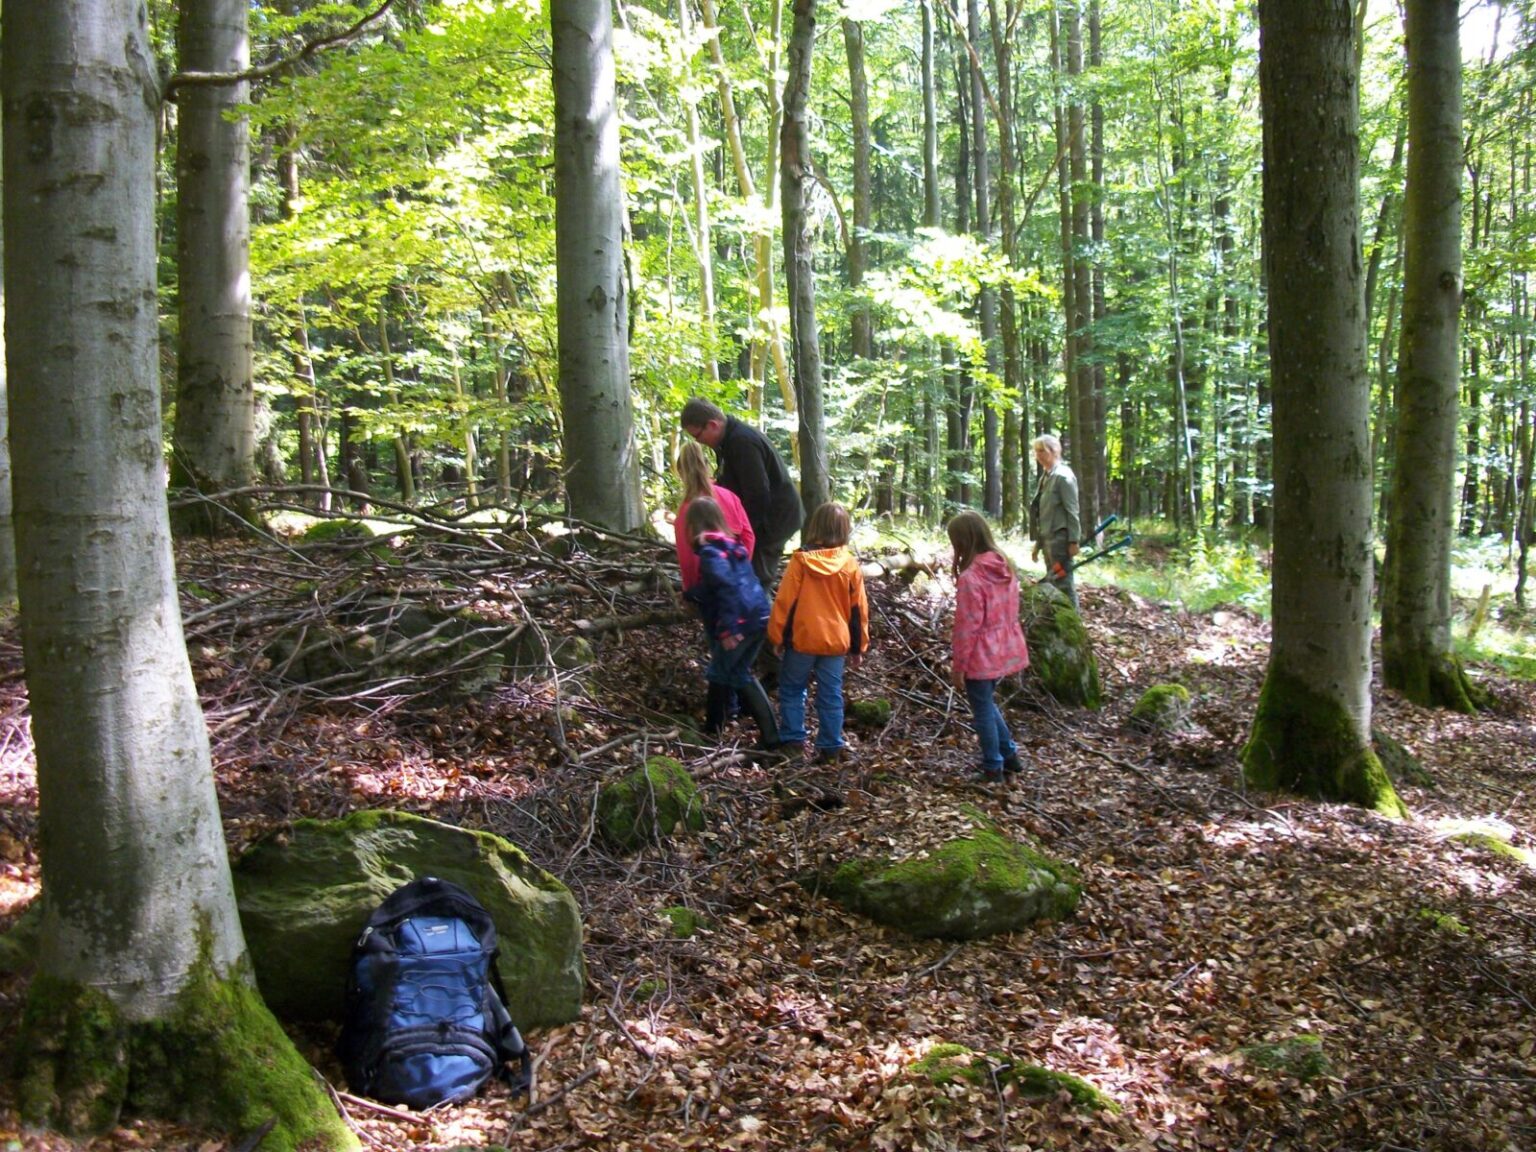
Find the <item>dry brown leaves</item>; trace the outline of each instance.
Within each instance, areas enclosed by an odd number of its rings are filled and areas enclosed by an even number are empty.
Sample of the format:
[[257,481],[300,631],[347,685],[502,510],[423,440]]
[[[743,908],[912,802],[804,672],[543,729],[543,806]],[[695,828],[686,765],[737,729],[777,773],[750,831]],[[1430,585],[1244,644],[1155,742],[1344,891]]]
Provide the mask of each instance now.
[[[609,633],[585,682],[512,683],[467,702],[330,707],[309,703],[254,726],[233,722],[216,740],[220,785],[234,846],[294,817],[391,804],[506,834],[573,888],[587,918],[589,995],[580,1021],[530,1037],[539,1065],[531,1103],[491,1090],[473,1103],[404,1121],[349,1103],[348,1115],[367,1148],[844,1149],[1516,1149],[1536,1147],[1536,870],[1442,834],[1449,819],[1496,820],[1524,849],[1536,848],[1536,690],[1488,675],[1496,707],[1475,719],[1428,713],[1378,693],[1377,724],[1418,753],[1437,786],[1401,789],[1415,817],[1396,823],[1347,807],[1245,794],[1236,762],[1264,671],[1266,626],[1238,610],[1193,616],[1092,587],[1083,596],[1110,703],[1100,715],[1059,709],[1025,687],[1009,708],[1028,771],[1008,789],[975,786],[966,707],[944,684],[943,588],[915,594],[893,579],[872,582],[878,644],[848,692],[890,698],[894,719],[884,730],[855,734],[849,764],[760,766],[732,751],[755,735],[743,723],[722,748],[680,743],[678,717],[699,711],[701,650],[688,624]],[[903,856],[965,831],[978,812],[1081,868],[1085,899],[1073,920],[973,944],[908,940],[856,918],[802,888],[796,877],[852,845]],[[680,756],[699,779],[714,812],[708,835],[622,859],[609,856],[592,832],[592,795],[603,780],[656,751]],[[933,1086],[908,1070],[933,1045],[950,1043],[1084,1077],[1118,1103],[1121,1112],[1088,1112],[993,1086]],[[35,891],[34,793],[16,680],[0,709],[0,925]],[[1170,738],[1134,735],[1122,723],[1142,688],[1174,679],[1191,689],[1198,732]],[[1306,1081],[1243,1058],[1245,1045],[1318,1036],[1328,1071]],[[90,1143],[89,1148],[232,1149],[234,1143],[144,1123]],[[206,691],[232,716],[241,707],[229,648],[211,644],[199,662]],[[0,1149],[72,1146],[19,1130],[0,1093]],[[0,979],[0,1046],[13,1034],[23,985]],[[332,1083],[341,1082],[325,1035],[301,1034],[298,1041]],[[692,907],[705,925],[693,938],[675,939],[661,908]],[[589,617],[635,609],[611,601],[565,609]]]

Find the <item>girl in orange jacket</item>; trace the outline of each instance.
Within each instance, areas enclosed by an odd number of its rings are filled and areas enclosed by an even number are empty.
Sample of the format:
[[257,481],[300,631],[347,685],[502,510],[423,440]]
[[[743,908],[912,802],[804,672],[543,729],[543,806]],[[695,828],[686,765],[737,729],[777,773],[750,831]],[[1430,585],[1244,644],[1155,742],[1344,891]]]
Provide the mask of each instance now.
[[856,669],[869,645],[868,621],[869,608],[860,567],[847,546],[851,533],[850,513],[840,504],[831,501],[814,510],[802,533],[803,548],[793,553],[778,590],[768,628],[769,641],[783,658],[779,674],[779,737],[784,744],[804,743],[806,691],[813,675],[816,680],[817,746],[819,763],[835,762],[841,757],[844,708],[842,685],[845,664]]

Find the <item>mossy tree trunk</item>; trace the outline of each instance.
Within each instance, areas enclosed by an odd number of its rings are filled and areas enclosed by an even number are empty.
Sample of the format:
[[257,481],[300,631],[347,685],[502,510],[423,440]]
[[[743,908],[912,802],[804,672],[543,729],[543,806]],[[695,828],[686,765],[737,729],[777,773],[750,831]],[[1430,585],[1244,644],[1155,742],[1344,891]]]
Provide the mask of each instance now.
[[1382,602],[1383,681],[1416,703],[1473,713],[1475,695],[1451,647],[1450,584],[1460,372],[1458,336],[1461,298],[1461,67],[1458,8],[1441,0],[1410,0],[1405,6],[1408,104],[1407,180],[1403,203],[1404,287],[1389,521]]
[[1353,49],[1353,4],[1348,0],[1260,0],[1260,81],[1264,123],[1264,254],[1270,292],[1269,331],[1273,404],[1274,545],[1272,646],[1269,666],[1243,762],[1250,784],[1349,801],[1393,813],[1403,809],[1370,745],[1371,473],[1362,268],[1358,227],[1358,71]]
[[7,4],[3,9],[4,207],[14,491],[22,641],[37,760],[44,909],[38,964],[16,1057],[24,1080],[22,1101],[27,1121],[92,1132],[112,1126],[126,1105],[235,1131],[276,1120],[265,1148],[341,1148],[354,1142],[251,986],[213,782],[207,734],[187,659],[174,577],[160,444],[154,198],[158,87],[141,0],[54,0],[46,4]]

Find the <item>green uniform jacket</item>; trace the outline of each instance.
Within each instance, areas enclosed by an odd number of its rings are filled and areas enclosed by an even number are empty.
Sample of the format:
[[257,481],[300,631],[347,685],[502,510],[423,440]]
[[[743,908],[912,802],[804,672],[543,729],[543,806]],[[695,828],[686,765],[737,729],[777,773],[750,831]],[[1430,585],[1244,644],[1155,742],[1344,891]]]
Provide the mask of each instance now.
[[1067,464],[1059,460],[1052,469],[1042,477],[1037,494],[1039,502],[1038,540],[1052,555],[1063,554],[1069,544],[1080,543],[1081,531],[1078,485],[1074,472]]

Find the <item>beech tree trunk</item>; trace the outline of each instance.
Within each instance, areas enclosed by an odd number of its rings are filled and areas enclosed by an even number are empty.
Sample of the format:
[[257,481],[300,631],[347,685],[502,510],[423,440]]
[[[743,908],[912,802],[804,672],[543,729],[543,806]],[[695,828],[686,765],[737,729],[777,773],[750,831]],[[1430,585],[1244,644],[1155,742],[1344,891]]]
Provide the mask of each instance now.
[[[7,375],[4,333],[5,324],[4,271],[4,246],[0,243],[0,609],[10,608],[16,601],[16,567],[9,430]],[[0,211],[3,211],[3,177],[0,177]]]
[[867,238],[872,225],[872,183],[871,178],[869,105],[862,26],[857,21],[845,18],[842,22],[850,85],[850,117],[853,140],[853,217],[847,245],[849,287],[855,299],[850,319],[850,349],[854,358],[869,361],[873,356],[872,314],[868,304],[859,299],[868,265]]
[[[208,494],[245,488],[256,478],[256,427],[249,259],[249,133],[246,118],[237,111],[250,100],[246,84],[183,87],[180,92],[177,140],[177,234],[178,310],[176,407],[171,465],[171,485]],[[186,0],[178,5],[177,41],[181,71],[239,73],[250,64],[246,0]],[[212,504],[193,504],[177,510],[174,527],[181,532],[208,534],[240,529],[250,501],[236,499],[233,519]]]
[[1260,86],[1263,115],[1264,256],[1269,286],[1275,482],[1272,644],[1269,665],[1243,761],[1248,783],[1363,804],[1394,816],[1405,811],[1371,746],[1370,662],[1372,561],[1369,407],[1358,196],[1358,86],[1351,0],[1260,0]]
[[[971,99],[970,108],[976,208],[975,233],[984,245],[990,245],[992,234],[990,197],[991,189],[990,161],[986,127],[987,112],[981,63],[978,55],[981,45],[980,0],[967,0],[967,34],[972,51],[968,56]],[[997,406],[989,388],[981,390],[983,437],[983,484],[982,505],[987,514],[995,519],[1002,515],[1001,445]],[[979,292],[978,305],[981,338],[985,347],[988,373],[994,378],[1001,375],[998,341],[997,294],[992,284],[983,284]]]
[[[207,736],[184,645],[163,480],[158,363],[154,188],[159,91],[141,0],[51,0],[46,4],[6,4],[3,11],[4,209],[12,429],[23,651],[36,751],[44,905],[38,961],[18,1041],[21,1109],[27,1121],[83,1132],[110,1129],[124,1105],[245,1132],[274,1117],[273,1148],[356,1146],[252,986],[215,792]],[[139,1060],[157,1071],[133,1076]]]
[[1101,469],[1102,448],[1098,442],[1098,407],[1095,391],[1095,378],[1091,357],[1093,348],[1092,319],[1092,268],[1086,253],[1091,252],[1091,218],[1085,106],[1078,86],[1083,73],[1083,24],[1080,0],[1068,4],[1066,34],[1068,75],[1074,78],[1074,91],[1067,110],[1071,181],[1071,228],[1073,253],[1072,329],[1075,348],[1072,382],[1074,416],[1069,460],[1079,478],[1080,515],[1086,532],[1099,522],[1097,477]]
[[[1006,527],[1016,527],[1022,520],[1025,446],[1031,437],[1030,406],[1023,368],[1015,294],[1011,283],[1005,283],[1000,290],[1000,326],[1004,383],[1010,395],[1019,397],[1005,409],[1001,470],[1001,523]],[[1018,16],[1011,3],[1006,13],[1000,13],[997,0],[989,0],[989,26],[996,70],[996,100],[1000,168],[998,192],[1002,252],[1010,267],[1017,268],[1015,189],[1017,163],[1014,147],[1014,111],[1012,45],[1009,32]]]
[[1405,7],[1408,109],[1407,178],[1403,203],[1404,289],[1389,523],[1382,603],[1383,682],[1416,703],[1472,713],[1475,694],[1451,646],[1450,582],[1458,415],[1461,281],[1461,66],[1458,6],[1449,0],[1407,0]]
[[631,404],[628,339],[628,302],[623,259],[623,213],[610,5],[604,0],[553,0],[551,7],[554,77],[558,352],[565,482],[571,514],[577,519],[621,531],[637,529],[645,520]]
[[829,466],[825,438],[822,367],[815,309],[814,248],[805,206],[805,183],[813,178],[809,154],[808,109],[815,24],[815,0],[794,0],[788,54],[788,73],[784,90],[780,153],[783,236],[798,416],[802,501],[807,515],[831,498]]

